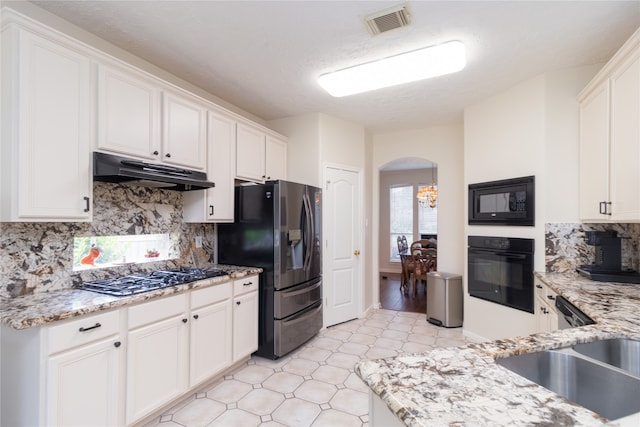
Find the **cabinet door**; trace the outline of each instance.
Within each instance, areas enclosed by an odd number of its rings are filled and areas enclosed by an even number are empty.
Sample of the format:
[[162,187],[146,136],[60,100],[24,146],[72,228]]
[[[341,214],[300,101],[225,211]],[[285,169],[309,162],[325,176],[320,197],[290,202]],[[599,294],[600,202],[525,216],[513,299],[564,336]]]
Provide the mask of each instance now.
[[235,298],[234,297],[233,310],[233,362],[237,361],[242,358],[248,356],[258,349],[258,292],[254,291]]
[[[19,56],[11,58],[18,61],[18,74],[13,83],[18,86],[15,119],[10,125],[17,126],[13,141],[2,141],[3,145],[11,143],[17,159],[17,172],[10,179],[17,179],[17,185],[12,186],[12,212],[10,220],[59,221],[91,221],[90,198],[92,194],[92,182],[90,162],[91,120],[90,60],[77,52],[24,31],[19,31]],[[14,91],[3,92],[3,98]],[[11,162],[12,167],[16,167],[16,163]]]
[[611,77],[611,156],[610,183],[612,220],[621,221],[640,221],[640,60],[637,56],[623,64]]
[[234,222],[234,188],[235,160],[234,143],[236,135],[235,121],[227,116],[209,112],[208,145],[210,149],[209,158],[208,176],[217,186],[207,190],[207,220],[221,222]]
[[160,141],[160,93],[157,82],[144,79],[133,72],[100,65],[98,71],[98,138],[97,145],[99,149],[155,160],[159,159]]
[[609,139],[610,135],[609,124],[610,117],[609,104],[609,84],[608,80],[593,91],[580,105],[580,152],[579,156],[580,164],[580,217],[582,221],[594,221],[601,222],[609,219],[608,215],[601,213],[606,208],[610,213],[610,206],[604,204],[609,201]]
[[191,313],[190,336],[191,340],[190,349],[190,388],[210,378],[232,364],[232,301],[229,299],[224,301],[201,308]]
[[535,310],[536,328],[537,332],[549,332],[549,315],[546,302],[543,298],[535,297]]
[[261,182],[265,180],[265,133],[258,129],[254,128],[242,123],[237,123],[236,148],[236,177],[249,180]]
[[287,176],[287,143],[271,136],[266,136],[265,163],[265,167],[266,179],[275,180],[281,179],[285,180]]
[[187,354],[188,332],[188,324],[185,316],[177,316],[130,331],[128,335],[127,374],[127,425],[148,414],[163,404],[179,396],[185,391],[187,386],[188,360]]
[[209,111],[207,136],[208,142],[208,156],[207,179],[215,183],[215,187],[206,190],[186,192],[183,194],[184,210],[184,222],[234,222],[234,193],[235,155],[234,148],[236,123],[231,117]]
[[162,158],[163,162],[194,169],[206,169],[206,109],[203,104],[185,94],[166,91],[163,94],[163,153]]
[[120,353],[124,351],[116,337],[108,339],[74,349],[49,358],[47,365],[47,426],[105,426],[122,424],[121,416],[122,406],[119,402],[123,401],[120,386],[121,372]]

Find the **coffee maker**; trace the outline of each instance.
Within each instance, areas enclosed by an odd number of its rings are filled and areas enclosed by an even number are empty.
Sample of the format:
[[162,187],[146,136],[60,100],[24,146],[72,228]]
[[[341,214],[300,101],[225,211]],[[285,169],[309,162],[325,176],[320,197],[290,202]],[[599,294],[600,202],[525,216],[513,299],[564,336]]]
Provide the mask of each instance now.
[[640,274],[634,270],[622,268],[621,257],[621,242],[622,238],[617,236],[617,232],[613,230],[605,231],[586,231],[586,243],[595,247],[595,263],[587,265],[582,265],[576,270],[582,275],[596,281],[618,282],[631,283],[640,283]]

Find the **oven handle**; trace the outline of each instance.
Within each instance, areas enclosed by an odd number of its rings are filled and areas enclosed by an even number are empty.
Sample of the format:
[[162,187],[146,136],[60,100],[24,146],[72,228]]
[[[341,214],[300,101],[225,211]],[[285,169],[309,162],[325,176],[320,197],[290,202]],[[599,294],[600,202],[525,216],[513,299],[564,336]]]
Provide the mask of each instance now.
[[291,297],[302,294],[307,293],[320,287],[322,283],[321,279],[317,283],[312,286],[308,287],[305,287],[302,289],[291,290],[287,291],[288,290],[281,291],[281,296],[286,298]]
[[506,252],[492,251],[469,248],[469,252],[472,253],[485,254],[489,254],[497,256],[504,257],[519,259],[523,260],[530,256],[529,255],[520,253]]

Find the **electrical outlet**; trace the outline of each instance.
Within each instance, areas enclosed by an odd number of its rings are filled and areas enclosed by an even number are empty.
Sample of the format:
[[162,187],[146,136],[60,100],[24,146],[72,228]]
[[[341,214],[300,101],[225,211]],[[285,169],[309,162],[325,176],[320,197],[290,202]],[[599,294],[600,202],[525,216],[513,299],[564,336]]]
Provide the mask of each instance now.
[[195,236],[195,244],[196,248],[202,248],[202,236]]

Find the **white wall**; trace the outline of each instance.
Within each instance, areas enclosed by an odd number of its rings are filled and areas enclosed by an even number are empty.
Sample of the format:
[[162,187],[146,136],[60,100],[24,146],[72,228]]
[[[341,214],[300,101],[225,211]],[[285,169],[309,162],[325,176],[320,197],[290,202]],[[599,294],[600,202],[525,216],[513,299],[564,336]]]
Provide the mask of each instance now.
[[[372,135],[372,152],[371,167],[373,184],[372,189],[372,225],[371,229],[372,251],[375,255],[379,253],[380,216],[378,211],[380,191],[380,177],[378,172],[383,165],[391,161],[408,157],[416,157],[430,160],[438,165],[438,188],[439,192],[438,205],[439,212],[438,223],[438,270],[445,272],[462,274],[464,265],[463,254],[465,250],[464,241],[464,198],[466,194],[463,183],[464,166],[463,147],[464,141],[462,124],[378,134]],[[372,278],[373,291],[371,304],[377,304],[379,300],[379,279],[376,273]],[[378,257],[374,257],[371,271],[379,271]]]
[[[600,67],[589,66],[547,73],[524,82],[465,110],[464,130],[465,186],[472,183],[532,175],[536,176],[536,222],[534,227],[465,226],[465,235],[480,235],[531,238],[535,239],[535,254],[534,267],[536,271],[544,271],[545,223],[559,220],[577,221],[578,137],[578,107],[576,96]],[[534,315],[471,297],[465,291],[464,310],[464,328],[467,335],[494,339],[534,333],[536,328]],[[466,290],[467,282],[466,257],[465,251],[465,270],[463,278]],[[465,213],[468,204],[465,198]]]
[[596,64],[590,66],[561,70],[547,75],[546,82],[546,134],[545,157],[546,185],[543,196],[545,200],[543,218],[546,223],[579,223],[579,163],[578,159],[579,147],[579,111],[576,100],[577,95],[605,64]]
[[364,126],[323,114],[319,114],[320,127],[321,157],[323,164],[340,164],[364,169],[365,165],[365,131]]

